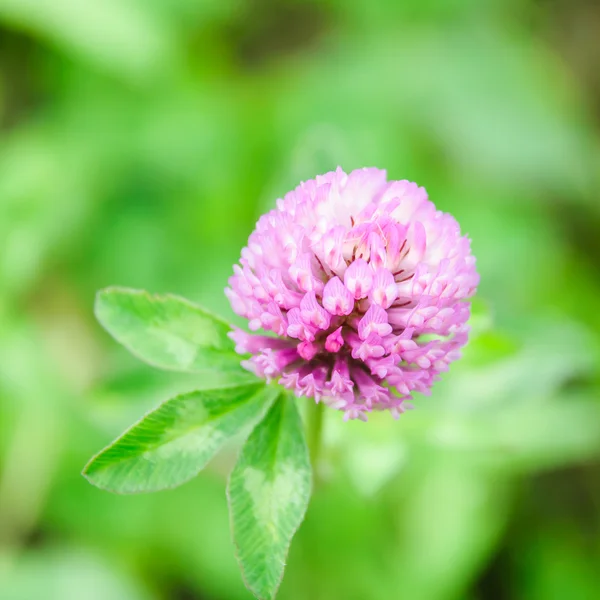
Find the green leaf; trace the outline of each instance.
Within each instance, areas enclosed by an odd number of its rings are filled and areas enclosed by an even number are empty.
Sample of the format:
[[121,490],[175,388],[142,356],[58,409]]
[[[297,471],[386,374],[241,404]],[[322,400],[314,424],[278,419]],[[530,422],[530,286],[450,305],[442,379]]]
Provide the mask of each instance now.
[[249,437],[230,476],[228,487],[228,495],[233,538],[236,545],[238,561],[247,587],[261,600],[270,600],[274,597],[283,575],[286,558],[292,537],[304,518],[311,492],[311,467],[301,422],[294,400],[283,393]]
[[235,375],[239,378],[248,379],[252,376],[240,366],[240,357],[235,351],[233,342],[226,336],[231,329],[228,323],[186,300],[172,295],[157,296],[143,291],[120,288],[109,288],[98,293],[95,308],[95,314],[102,325],[113,337],[140,359],[154,366],[165,369],[191,372],[214,371]]
[[155,491],[176,487],[194,477],[232,436],[239,432],[246,424],[256,421],[262,414],[276,392],[261,382],[256,382],[183,394],[167,401],[149,413],[90,461],[83,471],[84,476],[97,487],[117,493],[134,493]]

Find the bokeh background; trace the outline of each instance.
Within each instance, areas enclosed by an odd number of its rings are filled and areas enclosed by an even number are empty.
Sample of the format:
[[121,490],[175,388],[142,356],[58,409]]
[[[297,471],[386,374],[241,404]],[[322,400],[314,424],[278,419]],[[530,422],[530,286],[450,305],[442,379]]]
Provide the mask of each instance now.
[[425,185],[437,206],[455,214],[472,240],[482,278],[471,344],[429,398],[417,398],[416,409],[395,422],[385,415],[365,423],[342,424],[340,413],[327,413],[324,478],[292,547],[280,600],[554,600],[600,599],[600,6],[591,0],[145,0],[0,0],[0,599],[9,600],[248,600],[237,569],[229,536],[224,481],[237,449],[233,445],[198,479],[174,491],[136,497],[112,496],[91,487],[79,474],[86,461],[143,412],[174,393],[206,384],[190,376],[159,373],[137,362],[103,332],[91,314],[95,290],[113,284],[184,295],[234,319],[221,291],[259,214],[301,180],[337,167],[380,166],[394,179],[408,178]]

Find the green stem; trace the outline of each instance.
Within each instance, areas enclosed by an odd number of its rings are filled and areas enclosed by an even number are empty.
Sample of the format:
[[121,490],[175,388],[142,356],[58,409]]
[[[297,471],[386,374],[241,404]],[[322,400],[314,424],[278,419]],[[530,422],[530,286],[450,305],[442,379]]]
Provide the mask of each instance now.
[[324,407],[324,403],[315,403],[311,401],[309,404],[307,423],[307,440],[313,471],[316,477],[318,470],[318,464],[321,447],[322,438]]

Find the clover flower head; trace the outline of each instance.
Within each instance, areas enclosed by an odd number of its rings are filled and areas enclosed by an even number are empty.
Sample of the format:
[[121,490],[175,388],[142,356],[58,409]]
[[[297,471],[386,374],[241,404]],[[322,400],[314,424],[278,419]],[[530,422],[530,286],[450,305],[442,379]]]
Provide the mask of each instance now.
[[277,208],[262,216],[242,253],[226,292],[234,311],[249,320],[250,331],[263,330],[275,335],[250,334],[238,329],[231,333],[239,353],[253,355],[243,365],[268,381],[275,380],[300,396],[308,396],[345,412],[345,418],[366,420],[368,412],[387,409],[396,417],[407,409],[413,392],[429,393],[432,385],[457,357],[468,338],[469,298],[474,294],[479,281],[468,237],[461,236],[459,225],[451,215],[439,212],[429,200],[425,189],[409,181],[386,181],[386,171],[367,167],[347,174],[340,168],[299,185],[277,202]]

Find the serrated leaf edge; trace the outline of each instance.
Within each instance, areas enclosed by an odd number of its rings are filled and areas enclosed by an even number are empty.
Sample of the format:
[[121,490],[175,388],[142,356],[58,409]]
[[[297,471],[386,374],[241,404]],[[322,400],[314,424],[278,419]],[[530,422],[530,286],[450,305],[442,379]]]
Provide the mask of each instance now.
[[[208,393],[212,390],[217,391],[221,391],[225,389],[250,388],[257,388],[248,398],[248,402],[258,394],[268,389],[264,382],[257,380],[256,382],[196,390],[175,396],[164,401],[157,406],[149,410],[109,444],[96,453],[86,464],[81,473],[81,474],[89,483],[102,490],[121,495],[132,495],[174,489],[188,482],[197,476],[207,463],[200,466],[196,472],[188,478],[175,484],[165,486],[158,490],[126,492],[107,486],[96,483],[88,472],[89,468],[100,456],[113,447],[150,415],[161,408],[165,403],[179,399],[199,392]],[[264,405],[262,410],[258,416],[256,423],[261,422],[273,402],[276,395],[272,393],[266,397]],[[111,465],[107,465],[107,468],[114,465],[129,459],[124,459]],[[231,411],[226,411],[220,415],[226,414]],[[189,430],[193,431],[194,427]]]
[[[292,532],[290,540],[285,549],[285,559],[287,559],[292,542],[298,530],[304,521],[306,516],[313,490],[313,476],[309,453],[301,417],[296,405],[296,397],[285,390],[281,390],[277,398],[271,402],[269,409],[265,410],[261,417],[248,435],[248,439],[253,433],[262,423],[275,402],[280,401],[294,402],[294,407],[297,413],[298,420],[302,436],[305,442],[304,447],[307,461],[310,467],[310,477],[309,500],[306,505],[297,526]],[[236,540],[235,529],[231,512],[231,505],[230,486],[231,472],[227,480],[226,494],[230,518],[230,535],[234,545],[236,560],[238,564],[245,587],[259,600],[274,600],[284,577],[286,562],[280,576],[270,596],[259,596],[248,583],[244,569],[242,567],[239,554],[239,546]],[[239,451],[238,460],[242,453],[247,440],[246,440]]]
[[[100,314],[100,303],[104,297],[114,294],[126,294],[132,296],[143,296],[152,301],[176,300],[192,309],[200,312],[232,330],[233,326],[221,317],[183,297],[169,293],[163,294],[154,294],[145,290],[118,286],[110,286],[97,291],[94,303],[94,315],[104,330],[116,341],[131,353],[136,358],[142,362],[160,370],[175,372],[200,373],[204,371],[195,369],[169,367],[144,357],[121,339],[106,322]],[[233,364],[238,363],[240,369],[239,380],[243,382],[247,373],[249,381],[254,377],[241,366],[242,356],[233,351],[230,354]],[[229,357],[229,352],[221,352],[224,356]],[[230,377],[232,373],[227,373]]]

